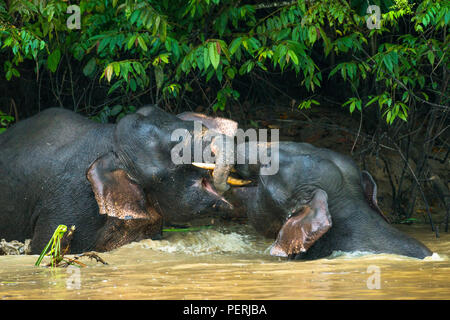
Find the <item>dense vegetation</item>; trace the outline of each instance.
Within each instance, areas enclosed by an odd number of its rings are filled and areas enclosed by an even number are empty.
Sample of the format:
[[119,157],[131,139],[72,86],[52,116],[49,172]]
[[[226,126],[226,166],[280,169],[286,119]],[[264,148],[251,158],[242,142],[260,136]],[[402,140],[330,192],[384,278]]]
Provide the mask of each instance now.
[[[279,95],[292,98],[299,110],[333,101],[368,120],[363,129],[355,129],[367,144],[360,156],[382,154],[385,147],[400,153],[405,164],[401,175],[392,180],[393,197],[398,206],[392,209],[404,218],[411,218],[416,197],[428,204],[423,190],[429,183],[439,190],[444,206],[448,208],[447,188],[439,177],[433,181],[429,161],[447,161],[448,151],[443,159],[433,159],[432,152],[435,147],[448,150],[448,91],[450,1],[427,0],[414,2],[406,0],[302,0],[296,1],[180,0],[83,0],[71,3],[58,0],[0,0],[0,52],[3,80],[0,84],[0,130],[22,117],[27,117],[49,106],[59,106],[75,110],[102,122],[115,121],[145,103],[158,103],[171,112],[196,109],[198,105],[206,106],[205,112],[225,112],[232,117],[236,108],[249,108],[257,102],[275,101]],[[376,21],[366,13],[369,3],[382,9],[380,19]],[[67,13],[67,7],[77,4],[81,14],[79,30],[75,18],[76,8]],[[413,182],[407,186],[402,183],[405,178]]]

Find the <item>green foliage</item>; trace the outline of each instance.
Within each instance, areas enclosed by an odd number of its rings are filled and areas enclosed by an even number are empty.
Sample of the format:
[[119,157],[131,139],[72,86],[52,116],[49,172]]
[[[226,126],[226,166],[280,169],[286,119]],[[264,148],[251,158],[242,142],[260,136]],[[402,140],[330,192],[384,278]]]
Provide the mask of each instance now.
[[[378,106],[387,122],[391,124],[398,118],[406,121],[410,106],[414,103],[425,104],[443,88],[442,71],[449,66],[448,51],[449,34],[444,32],[450,20],[449,1],[425,0],[415,5],[405,0],[388,1],[379,0],[370,2],[380,6],[383,13],[380,29],[368,29],[366,23],[368,1],[354,0],[348,2],[331,0],[297,1],[265,9],[261,6],[235,0],[144,1],[130,0],[80,0],[79,5],[82,13],[81,30],[69,30],[66,25],[67,3],[60,0],[11,0],[8,8],[4,0],[0,0],[0,53],[7,57],[4,63],[5,78],[21,77],[18,66],[26,60],[34,60],[37,72],[56,73],[62,65],[80,61],[83,75],[88,79],[97,79],[109,86],[108,95],[132,97],[150,91],[158,99],[179,101],[188,94],[194,95],[193,82],[202,90],[209,89],[210,105],[214,110],[224,110],[229,102],[240,98],[235,81],[256,72],[295,72],[299,86],[314,94],[324,83],[344,82],[351,90],[343,105],[353,111]],[[130,111],[115,106],[101,110],[95,120],[102,121],[116,119]],[[299,108],[310,108],[317,100],[306,100],[299,103]]]
[[403,219],[398,223],[403,224],[412,224],[417,222],[419,220],[415,218],[406,218],[404,219]]
[[12,116],[10,116],[4,113],[0,110],[0,134],[5,131],[9,124],[10,124],[14,121],[14,117]]
[[106,106],[96,115],[91,118],[93,120],[100,123],[117,122],[123,117],[128,114],[133,113],[137,110],[135,106],[129,106],[115,105],[112,107]]

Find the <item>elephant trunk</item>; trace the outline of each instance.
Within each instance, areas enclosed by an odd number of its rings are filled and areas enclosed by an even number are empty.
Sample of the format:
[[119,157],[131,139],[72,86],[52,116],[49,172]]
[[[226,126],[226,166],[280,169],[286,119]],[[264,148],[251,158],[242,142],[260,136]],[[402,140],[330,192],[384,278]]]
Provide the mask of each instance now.
[[207,127],[208,131],[206,135],[211,135],[212,137],[209,147],[211,152],[214,153],[215,159],[214,163],[207,163],[193,162],[192,165],[209,170],[213,170],[213,184],[218,193],[222,194],[231,188],[229,186],[243,186],[252,182],[248,180],[243,180],[231,177],[230,176],[231,171],[233,171],[235,158],[234,153],[235,144],[234,139],[238,129],[237,123],[231,120],[217,117],[216,119],[202,114],[187,112],[178,115],[179,118],[185,121],[196,121]]
[[228,181],[230,173],[234,166],[233,161],[234,161],[233,148],[226,148],[229,147],[233,147],[233,144],[229,145],[230,141],[227,136],[223,140],[223,136],[213,138],[211,145],[211,150],[215,155],[215,165],[212,173],[214,186],[219,193],[223,193],[229,189]]

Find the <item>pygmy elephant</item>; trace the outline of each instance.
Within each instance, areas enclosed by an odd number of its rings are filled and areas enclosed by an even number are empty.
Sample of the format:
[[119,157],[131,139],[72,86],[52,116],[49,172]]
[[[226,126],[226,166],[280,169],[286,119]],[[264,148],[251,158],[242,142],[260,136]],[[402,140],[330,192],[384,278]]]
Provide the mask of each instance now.
[[[271,255],[300,259],[313,259],[328,256],[334,251],[352,252],[357,251],[380,253],[390,253],[420,258],[431,255],[431,251],[421,243],[393,227],[387,220],[378,206],[376,197],[377,187],[374,180],[367,171],[361,171],[351,158],[328,149],[318,148],[306,143],[284,142],[256,143],[259,155],[262,151],[277,161],[278,172],[267,174],[261,172],[273,163],[262,163],[259,158],[253,165],[249,159],[252,153],[251,142],[247,141],[236,146],[236,154],[245,160],[243,164],[238,162],[226,172],[253,183],[237,188],[232,188],[224,193],[225,198],[233,205],[233,210],[243,210],[256,230],[266,236],[276,239],[270,250]],[[192,113],[183,113],[180,118],[193,121],[200,121],[206,125],[214,119],[203,115]],[[199,166],[210,170],[206,163]],[[223,182],[227,176],[221,178]]]
[[51,108],[16,124],[0,136],[0,176],[2,180],[0,187],[0,238],[23,241],[28,238],[32,239],[32,253],[38,253],[45,247],[58,224],[75,225],[76,229],[71,244],[71,253],[77,253],[90,250],[103,251],[110,250],[127,243],[146,238],[159,238],[163,223],[170,223],[172,216],[190,216],[214,205],[229,205],[227,201],[216,191],[208,173],[189,164],[174,164],[171,158],[171,150],[176,142],[171,140],[171,132],[176,128],[184,128],[191,133],[194,123],[185,121],[152,106],[142,108],[136,113],[125,116],[116,124],[100,124],[62,108]]

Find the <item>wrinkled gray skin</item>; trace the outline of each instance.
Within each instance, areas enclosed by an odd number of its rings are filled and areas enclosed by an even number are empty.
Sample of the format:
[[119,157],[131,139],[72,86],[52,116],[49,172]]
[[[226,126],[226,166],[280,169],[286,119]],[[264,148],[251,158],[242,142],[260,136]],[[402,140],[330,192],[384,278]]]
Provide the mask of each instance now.
[[[233,166],[241,178],[253,180],[252,185],[230,189],[223,195],[233,206],[232,213],[225,214],[231,216],[247,216],[251,225],[259,232],[268,237],[275,238],[281,236],[282,227],[287,225],[289,220],[302,212],[301,209],[307,207],[314,209],[317,203],[323,205],[322,218],[330,222],[331,227],[326,226],[324,235],[311,241],[306,251],[288,255],[290,259],[318,259],[329,255],[334,251],[364,251],[376,253],[390,253],[419,258],[429,256],[433,253],[420,242],[399,231],[386,221],[376,203],[376,184],[367,172],[362,173],[351,158],[327,149],[318,148],[306,143],[279,142],[279,171],[274,175],[260,175],[261,164],[237,164]],[[202,121],[206,126],[210,125],[214,118],[208,118],[208,124],[197,114],[190,113],[188,119]],[[323,195],[322,202],[312,199],[317,194]],[[248,163],[248,144],[246,144],[246,158]],[[223,181],[227,177],[220,177]]]
[[316,190],[324,190],[328,198],[327,203],[333,226],[305,252],[293,255],[289,258],[302,259],[312,259],[321,258],[329,255],[334,251],[343,251],[347,252],[362,251],[377,253],[390,253],[419,258],[429,256],[433,253],[420,242],[399,231],[385,220],[380,213],[373,209],[366,198],[361,181],[361,172],[351,158],[327,149],[317,148],[307,143],[279,142],[279,171],[276,175],[267,176],[259,175],[259,165],[239,165],[235,167],[242,177],[249,178],[256,177],[257,185],[250,187],[234,188],[226,197],[236,207],[244,205],[250,223],[261,233],[269,237],[275,237],[294,209],[302,205],[307,205]]
[[127,243],[145,238],[159,238],[163,223],[170,224],[174,218],[183,220],[223,201],[210,182],[210,175],[203,170],[189,165],[174,165],[171,160],[170,151],[176,142],[170,141],[173,128],[184,128],[192,132],[194,123],[183,121],[155,107],[144,107],[135,114],[127,115],[116,124],[100,124],[67,110],[56,108],[48,109],[15,125],[0,136],[0,239],[25,241],[32,238],[32,253],[40,253],[59,224],[76,225],[70,252],[77,253],[92,250],[103,251],[110,250]]

